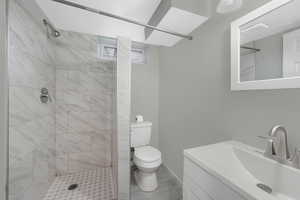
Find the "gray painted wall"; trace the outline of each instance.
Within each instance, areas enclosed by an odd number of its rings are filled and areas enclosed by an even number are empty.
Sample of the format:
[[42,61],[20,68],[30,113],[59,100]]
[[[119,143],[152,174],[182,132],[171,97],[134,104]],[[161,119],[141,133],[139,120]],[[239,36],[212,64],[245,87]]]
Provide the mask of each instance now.
[[299,105],[300,89],[294,89],[259,91],[246,91],[234,92],[230,91],[230,22],[236,19],[268,1],[269,0],[245,0],[243,8],[238,12],[227,15],[216,15],[193,33],[194,41],[183,41],[174,47],[161,49],[160,82],[160,97],[159,128],[160,134],[159,145],[164,157],[164,163],[180,177],[182,177],[183,155],[183,149],[191,147],[213,143],[224,140],[233,139],[260,147],[264,146],[265,142],[257,139],[256,135],[265,135],[273,125],[282,124],[286,126],[289,131],[289,140],[293,146],[300,145],[299,122],[300,109]]
[[5,188],[7,180],[7,148],[8,126],[8,78],[7,55],[7,38],[8,34],[7,27],[8,26],[7,19],[7,5],[8,1],[4,0],[0,2],[0,30],[1,28],[0,35],[0,114],[1,112],[0,119],[0,163],[1,163],[0,168],[0,200],[6,200],[6,190]]
[[152,46],[146,49],[146,54],[147,56],[145,64],[132,64],[132,79],[131,84],[132,82],[131,99],[131,119],[132,123],[135,119],[135,116],[140,114],[144,116],[144,120],[153,122],[152,133],[152,137],[151,144],[156,147],[158,147],[158,113],[159,77],[159,57],[158,48]]

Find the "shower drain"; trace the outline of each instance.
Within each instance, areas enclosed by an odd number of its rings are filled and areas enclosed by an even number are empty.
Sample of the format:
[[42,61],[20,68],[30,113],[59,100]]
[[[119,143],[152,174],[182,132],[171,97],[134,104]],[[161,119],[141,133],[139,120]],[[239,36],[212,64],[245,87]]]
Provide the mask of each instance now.
[[272,188],[264,184],[260,183],[256,185],[257,187],[266,192],[270,194],[272,193]]
[[74,189],[78,188],[78,184],[73,184],[69,186],[68,189],[69,190],[76,190]]

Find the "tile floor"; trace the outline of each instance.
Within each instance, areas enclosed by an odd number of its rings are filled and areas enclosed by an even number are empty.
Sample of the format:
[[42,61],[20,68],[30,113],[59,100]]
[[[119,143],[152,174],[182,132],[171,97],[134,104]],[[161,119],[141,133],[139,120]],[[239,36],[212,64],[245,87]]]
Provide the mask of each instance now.
[[134,180],[133,175],[131,177],[131,200],[182,200],[182,189],[181,185],[178,181],[169,171],[166,167],[162,166],[161,166],[159,170],[157,175],[158,177],[158,184],[159,186],[157,190],[153,192],[144,192],[139,189]]
[[[45,200],[111,200],[115,199],[114,194],[113,185],[112,172],[111,168],[100,168],[96,170],[85,171],[57,177],[49,189],[44,199]],[[68,190],[68,187],[72,184],[78,184],[78,188],[72,190]]]

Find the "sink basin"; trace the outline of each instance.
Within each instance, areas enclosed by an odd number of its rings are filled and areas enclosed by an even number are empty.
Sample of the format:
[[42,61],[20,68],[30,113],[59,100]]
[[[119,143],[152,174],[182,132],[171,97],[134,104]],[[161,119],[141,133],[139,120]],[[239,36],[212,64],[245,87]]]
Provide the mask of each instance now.
[[[262,150],[235,141],[231,141],[185,150],[184,155],[209,173],[217,178],[247,199],[254,200],[300,200],[300,170],[284,165],[263,156]],[[269,193],[257,186],[257,184],[262,184],[272,189],[272,193]]]

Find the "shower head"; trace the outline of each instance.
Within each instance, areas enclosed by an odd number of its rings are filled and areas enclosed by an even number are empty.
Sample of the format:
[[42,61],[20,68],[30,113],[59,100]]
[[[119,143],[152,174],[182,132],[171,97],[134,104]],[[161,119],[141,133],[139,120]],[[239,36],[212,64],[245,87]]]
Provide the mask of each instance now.
[[47,28],[48,34],[56,38],[60,36],[61,35],[59,31],[54,28],[54,26],[45,19],[43,19],[43,23]]
[[61,35],[59,31],[55,30],[53,33],[54,38],[55,37],[59,37]]

